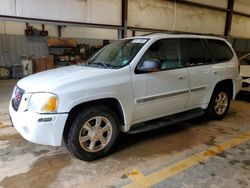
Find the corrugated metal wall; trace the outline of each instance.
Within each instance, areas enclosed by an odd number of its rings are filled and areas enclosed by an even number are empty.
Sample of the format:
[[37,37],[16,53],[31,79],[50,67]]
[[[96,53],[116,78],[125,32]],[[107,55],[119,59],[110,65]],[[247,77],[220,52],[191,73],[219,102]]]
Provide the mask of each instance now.
[[232,43],[233,47],[235,50],[238,56],[240,57],[245,54],[250,52],[250,40],[244,39],[233,39],[233,42]]
[[[0,34],[0,65],[7,66],[9,66],[13,64],[17,64],[21,62],[21,55],[30,56],[34,55],[35,58],[39,58],[48,55],[47,38],[48,37],[27,37],[22,35],[18,35]],[[88,44],[92,46],[95,46],[102,45],[102,40],[96,39],[90,39],[76,38],[77,43],[83,43]]]
[[0,65],[9,65],[17,63],[20,63],[20,56],[25,55],[30,56],[34,55],[35,57],[39,57],[46,56],[48,53],[47,42],[47,38],[39,37],[27,37],[20,35],[16,35],[0,34]]

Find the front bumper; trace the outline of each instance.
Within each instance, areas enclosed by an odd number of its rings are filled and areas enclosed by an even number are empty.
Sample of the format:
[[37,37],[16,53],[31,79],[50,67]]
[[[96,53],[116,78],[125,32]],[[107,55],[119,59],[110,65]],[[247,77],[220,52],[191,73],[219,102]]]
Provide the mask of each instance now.
[[60,146],[62,142],[62,137],[64,128],[68,115],[67,113],[59,114],[38,114],[33,112],[25,111],[20,111],[20,109],[17,113],[13,108],[11,104],[10,104],[9,108],[9,112],[11,120],[13,125],[20,134],[27,140],[34,143],[55,146]]

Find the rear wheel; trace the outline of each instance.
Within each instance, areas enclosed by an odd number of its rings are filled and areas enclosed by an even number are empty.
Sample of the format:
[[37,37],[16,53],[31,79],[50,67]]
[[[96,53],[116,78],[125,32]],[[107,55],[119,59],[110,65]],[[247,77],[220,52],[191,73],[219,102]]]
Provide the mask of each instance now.
[[208,107],[206,111],[207,116],[209,119],[218,120],[224,118],[224,117],[227,113],[230,105],[230,93],[226,87],[222,86],[220,88],[216,88],[212,96]]
[[119,135],[118,123],[116,115],[109,109],[105,107],[90,107],[85,111],[79,114],[75,119],[70,129],[67,139],[67,147],[72,154],[78,158],[82,160],[86,160],[88,161],[97,159],[106,155],[110,153]]

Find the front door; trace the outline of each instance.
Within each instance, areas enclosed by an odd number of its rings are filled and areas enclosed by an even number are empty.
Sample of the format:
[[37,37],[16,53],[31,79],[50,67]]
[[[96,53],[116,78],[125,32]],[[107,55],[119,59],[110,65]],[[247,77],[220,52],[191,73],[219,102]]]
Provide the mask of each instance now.
[[182,111],[185,107],[188,99],[189,93],[189,77],[188,72],[185,67],[182,60],[182,53],[179,42],[179,39],[161,39],[152,44],[140,60],[139,64],[146,60],[153,60],[160,61],[160,69],[154,72],[133,74],[132,78],[133,82],[134,95],[135,101],[135,122],[138,122],[156,118],[176,113]]

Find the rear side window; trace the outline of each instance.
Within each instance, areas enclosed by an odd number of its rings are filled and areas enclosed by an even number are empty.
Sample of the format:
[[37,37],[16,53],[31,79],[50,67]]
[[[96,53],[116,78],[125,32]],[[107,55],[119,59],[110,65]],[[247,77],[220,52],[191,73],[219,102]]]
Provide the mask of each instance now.
[[201,41],[200,39],[188,38],[186,39],[185,40],[185,47],[186,55],[189,61],[188,62],[190,66],[196,65],[200,65],[205,63],[205,55],[203,50],[203,46]]
[[210,53],[211,52],[213,59],[214,62],[218,62],[227,61],[231,60],[233,56],[233,54],[231,50],[227,44],[223,41],[219,40],[207,39],[207,42]]

